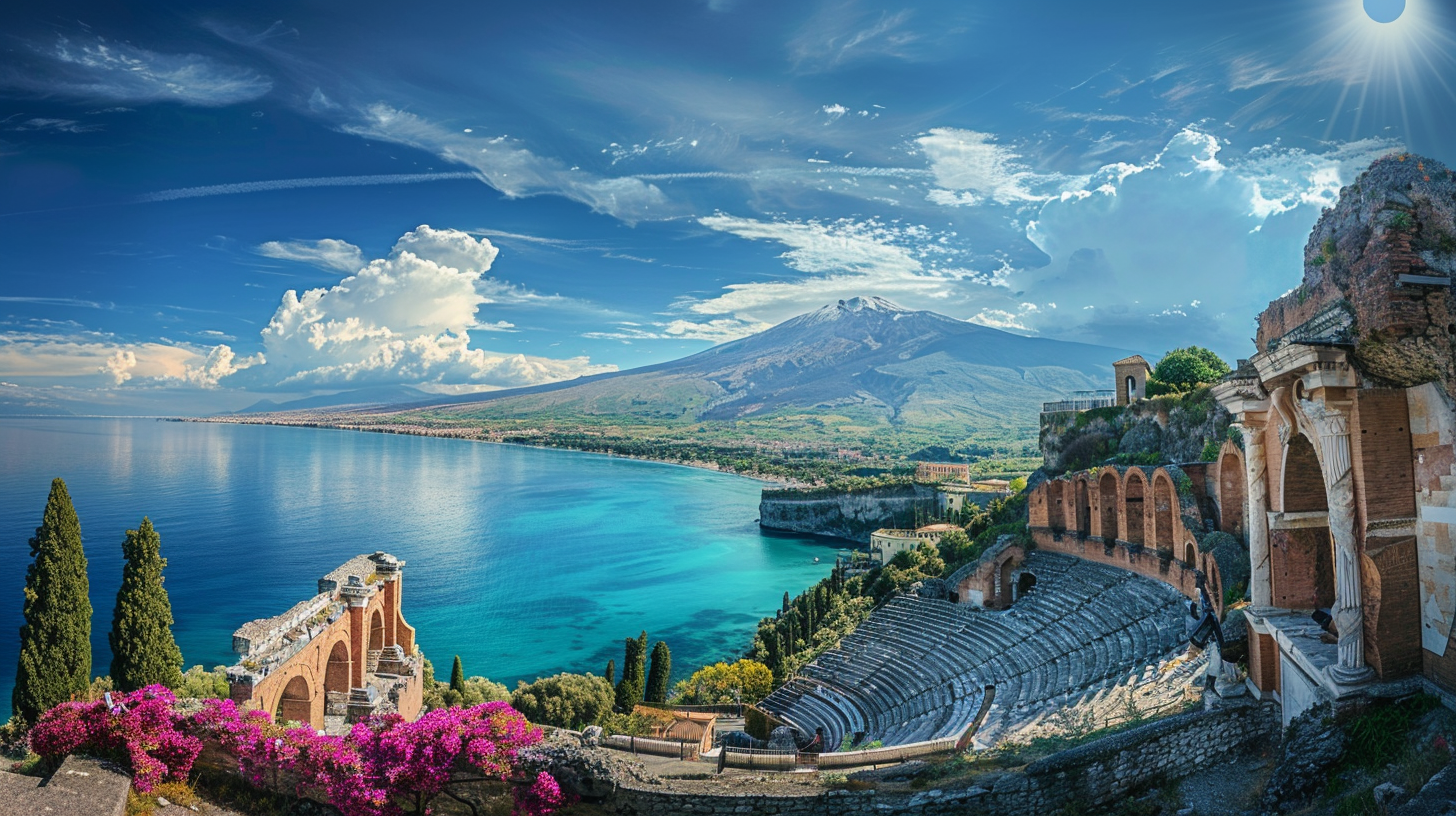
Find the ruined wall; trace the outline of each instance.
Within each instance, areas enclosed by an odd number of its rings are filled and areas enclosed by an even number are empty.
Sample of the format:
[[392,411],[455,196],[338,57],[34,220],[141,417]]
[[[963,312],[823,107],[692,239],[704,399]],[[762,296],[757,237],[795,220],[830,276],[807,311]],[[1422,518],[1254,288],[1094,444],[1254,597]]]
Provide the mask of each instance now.
[[[1072,533],[1055,533],[1047,528],[1032,528],[1032,537],[1038,550],[1061,553],[1130,571],[1147,578],[1169,584],[1192,600],[1200,598],[1196,585],[1195,570],[1177,560],[1160,557],[1155,549],[1144,547],[1130,547],[1122,542],[1109,544],[1100,539],[1084,538]],[[1221,607],[1223,599],[1215,597],[1215,603]]]
[[1054,813],[1069,805],[1079,805],[1089,813],[1108,810],[1135,792],[1181,779],[1200,768],[1222,762],[1231,754],[1252,745],[1278,743],[1281,721],[1273,703],[1247,704],[1174,716],[1039,760],[1020,771],[986,775],[978,785],[962,790],[929,790],[909,796],[868,791],[830,791],[814,796],[742,796],[706,795],[624,786],[618,789],[602,804],[605,812],[636,816],[676,816],[683,813],[730,815],[749,813],[776,816],[897,816],[904,813],[931,816],[1019,816],[1030,813]]
[[930,518],[936,511],[936,491],[931,485],[901,484],[850,491],[765,489],[760,504],[760,525],[766,529],[837,537],[868,544],[872,531],[881,528],[914,528],[916,519]]

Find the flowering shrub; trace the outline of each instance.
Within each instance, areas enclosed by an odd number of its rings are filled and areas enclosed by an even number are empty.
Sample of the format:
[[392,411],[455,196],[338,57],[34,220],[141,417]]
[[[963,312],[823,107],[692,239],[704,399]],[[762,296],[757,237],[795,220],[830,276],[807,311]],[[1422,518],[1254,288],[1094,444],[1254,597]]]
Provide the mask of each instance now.
[[[413,723],[393,714],[377,716],[356,724],[345,737],[321,736],[309,728],[281,729],[262,711],[239,711],[231,700],[209,700],[191,722],[201,731],[215,736],[225,749],[237,756],[241,773],[256,785],[277,790],[285,776],[297,795],[320,794],[347,816],[399,816],[405,812],[427,813],[431,802],[452,785],[452,771],[474,770],[488,779],[510,782],[516,751],[539,742],[542,734],[506,703],[494,702],[466,708],[434,709]],[[566,802],[555,780],[543,771],[530,785],[515,789],[516,813],[526,816],[543,816]]]
[[130,762],[137,790],[147,792],[166,779],[185,780],[202,747],[200,740],[177,729],[181,719],[172,709],[175,698],[170,690],[154,684],[128,694],[113,693],[109,701],[63,703],[41,715],[30,734],[31,748],[53,765],[66,755],[83,748],[91,751],[124,753]]

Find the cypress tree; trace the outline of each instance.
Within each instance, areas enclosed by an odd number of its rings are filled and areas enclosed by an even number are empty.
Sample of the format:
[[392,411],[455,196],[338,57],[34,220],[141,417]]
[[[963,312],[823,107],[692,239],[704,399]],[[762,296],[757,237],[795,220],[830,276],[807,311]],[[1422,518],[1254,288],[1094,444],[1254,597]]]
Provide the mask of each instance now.
[[463,695],[465,690],[465,678],[462,663],[458,653],[454,658],[451,673],[450,688]]
[[640,634],[638,639],[637,662],[635,669],[635,675],[638,686],[638,701],[642,700],[642,695],[645,691],[645,685],[648,653],[648,636],[644,629]]
[[622,676],[616,687],[616,708],[625,713],[630,713],[635,705],[642,700],[644,679],[641,672],[642,661],[641,656],[642,647],[638,639],[628,638],[625,641],[625,652]]
[[604,677],[607,683],[610,684],[615,685],[615,660],[609,660],[605,670]]
[[790,607],[790,595],[788,591],[785,591],[783,596],[782,603],[781,612],[787,612]]
[[16,682],[12,696],[13,710],[29,723],[34,723],[43,712],[88,688],[91,674],[90,621],[92,612],[80,526],[63,479],[54,479],[40,526],[29,543],[34,560],[27,570]]
[[170,629],[174,620],[162,573],[167,561],[160,556],[160,536],[145,516],[138,530],[127,530],[122,547],[125,560],[121,585],[118,591],[109,641],[113,656],[109,673],[116,688],[123,691],[132,691],[154,683],[174,687],[181,685],[182,655]]
[[668,690],[671,667],[671,660],[670,651],[665,641],[658,641],[654,646],[651,655],[651,667],[647,679],[645,690],[645,701],[653,703],[665,703]]

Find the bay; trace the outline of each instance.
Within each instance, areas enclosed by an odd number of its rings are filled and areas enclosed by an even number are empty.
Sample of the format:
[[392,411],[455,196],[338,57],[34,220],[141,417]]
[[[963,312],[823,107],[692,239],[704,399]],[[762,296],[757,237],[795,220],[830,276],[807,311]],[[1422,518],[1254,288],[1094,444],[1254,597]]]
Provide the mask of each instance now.
[[468,675],[482,675],[508,685],[561,671],[601,673],[610,658],[621,666],[623,640],[644,631],[671,646],[675,681],[705,663],[737,657],[749,643],[758,617],[774,614],[785,591],[795,594],[829,573],[837,550],[814,538],[764,535],[756,524],[760,482],[700,469],[576,452],[422,437],[303,428],[101,418],[0,419],[0,719],[9,716],[30,537],[40,523],[52,477],[65,478],[81,522],[90,575],[94,674],[107,674],[111,657],[106,638],[121,572],[123,533],[149,515],[161,535],[176,635],[187,665],[231,664],[231,632],[247,620],[271,616],[316,593],[316,579],[355,554],[384,550],[404,559],[403,612],[443,678],[458,653]]

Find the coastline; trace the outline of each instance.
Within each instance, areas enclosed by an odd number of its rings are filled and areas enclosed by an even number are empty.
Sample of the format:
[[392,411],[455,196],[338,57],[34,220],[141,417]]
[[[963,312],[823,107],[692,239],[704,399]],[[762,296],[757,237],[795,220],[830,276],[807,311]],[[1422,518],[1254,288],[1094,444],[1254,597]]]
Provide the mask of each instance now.
[[582,449],[563,445],[535,444],[480,437],[475,429],[432,428],[415,425],[358,425],[328,422],[315,419],[291,421],[255,420],[226,417],[173,417],[155,417],[163,421],[309,428],[419,436],[528,448],[568,451],[581,454],[596,455],[693,468],[731,475],[782,488],[800,488],[814,486],[801,481],[769,474],[745,473],[722,468],[715,462],[692,460],[678,460]]

